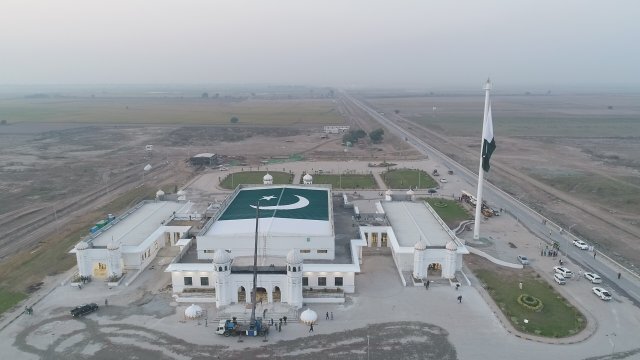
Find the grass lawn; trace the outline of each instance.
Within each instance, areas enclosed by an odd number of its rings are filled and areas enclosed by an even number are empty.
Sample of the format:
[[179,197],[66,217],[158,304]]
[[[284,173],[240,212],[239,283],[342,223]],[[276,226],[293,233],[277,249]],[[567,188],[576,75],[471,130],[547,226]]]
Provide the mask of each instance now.
[[421,170],[411,169],[395,169],[382,173],[381,175],[388,187],[394,189],[407,189],[410,187],[416,189],[424,189],[437,187],[438,183],[429,175],[425,172]]
[[[564,298],[554,290],[554,286],[550,283],[541,278],[539,274],[529,268],[521,269],[511,269],[500,267],[474,255],[468,255],[465,259],[471,268],[475,274],[481,281],[495,302],[516,329],[525,333],[541,336],[555,338],[571,336],[583,330],[587,324],[584,316]],[[543,308],[539,311],[532,311],[519,304],[517,299],[520,294],[527,294],[542,300]],[[519,282],[523,282],[523,289],[519,290]],[[528,323],[524,323],[524,319],[528,319]]]
[[333,188],[340,189],[378,189],[378,186],[372,174],[367,174],[364,175],[358,174],[332,175],[322,174],[313,175],[313,184],[331,184]]
[[466,209],[460,205],[457,201],[440,198],[426,198],[425,201],[430,204],[436,212],[449,227],[453,228],[457,227],[460,222],[466,220],[471,219],[472,215],[468,213]]
[[[0,265],[0,313],[11,308],[40,287],[44,277],[50,275],[55,275],[66,271],[76,265],[76,259],[74,255],[68,253],[75,244],[83,237],[89,234],[88,229],[99,220],[109,213],[119,213],[144,199],[152,199],[155,195],[157,188],[142,187],[131,190],[103,207],[85,215],[80,220],[60,229],[60,234],[54,234],[36,249],[28,249],[14,255]],[[167,186],[166,193],[173,192],[173,186]]]
[[[267,171],[246,171],[242,172],[229,173],[221,182],[221,187],[228,189],[233,189],[240,184],[263,184],[263,177],[266,175]],[[288,184],[292,183],[293,175],[286,172],[275,172],[269,171],[269,174],[273,176],[273,184]]]

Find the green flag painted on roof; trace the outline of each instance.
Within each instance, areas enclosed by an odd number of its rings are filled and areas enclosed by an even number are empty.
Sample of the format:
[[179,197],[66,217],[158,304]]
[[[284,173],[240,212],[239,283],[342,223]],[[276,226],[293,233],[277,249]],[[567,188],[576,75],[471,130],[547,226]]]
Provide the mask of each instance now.
[[256,203],[260,201],[260,218],[266,218],[273,217],[299,219],[314,220],[329,220],[328,195],[328,190],[320,189],[310,189],[290,187],[276,187],[272,188],[243,189],[242,188],[218,220],[233,220],[255,218],[256,214]]

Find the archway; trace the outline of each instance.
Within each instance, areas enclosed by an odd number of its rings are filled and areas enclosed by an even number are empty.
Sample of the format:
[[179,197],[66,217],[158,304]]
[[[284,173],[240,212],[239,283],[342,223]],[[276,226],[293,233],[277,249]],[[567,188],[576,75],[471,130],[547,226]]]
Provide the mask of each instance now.
[[273,292],[273,302],[281,302],[281,291],[279,287],[277,286],[275,286]]
[[268,294],[266,289],[262,287],[257,287],[256,290],[256,302],[257,304],[264,303],[268,303]]
[[243,286],[239,286],[241,287],[238,290],[238,303],[246,303],[246,291],[244,287]]
[[438,278],[442,277],[442,265],[439,263],[432,263],[428,265],[427,274],[428,277],[433,277]]
[[98,262],[94,264],[93,271],[93,277],[98,278],[106,278],[107,276],[107,263]]

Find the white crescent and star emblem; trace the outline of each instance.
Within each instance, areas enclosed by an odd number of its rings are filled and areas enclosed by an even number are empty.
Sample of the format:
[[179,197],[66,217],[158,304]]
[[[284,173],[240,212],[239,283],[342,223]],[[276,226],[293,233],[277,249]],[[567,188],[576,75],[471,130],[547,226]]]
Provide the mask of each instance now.
[[[267,206],[260,206],[260,210],[291,210],[300,209],[308,206],[310,202],[307,198],[301,196],[295,195],[298,199],[297,202],[290,204],[283,205]],[[277,197],[273,196],[263,196],[260,200],[270,200]],[[249,205],[254,209],[257,207],[254,205]]]

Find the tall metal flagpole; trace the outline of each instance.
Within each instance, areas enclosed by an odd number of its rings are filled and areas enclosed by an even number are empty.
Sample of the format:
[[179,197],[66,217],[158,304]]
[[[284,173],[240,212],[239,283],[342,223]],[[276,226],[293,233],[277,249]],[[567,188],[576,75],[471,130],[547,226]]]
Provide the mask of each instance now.
[[256,319],[255,314],[256,307],[257,273],[257,256],[258,234],[258,229],[260,210],[260,201],[258,201],[256,205],[256,216],[254,248],[253,274],[252,295],[251,293],[252,310],[250,320],[250,326],[254,328]]
[[477,193],[477,199],[475,215],[474,228],[474,233],[473,237],[475,240],[479,239],[479,233],[482,203],[483,187],[484,171],[482,167],[482,156],[484,141],[484,137],[485,127],[488,115],[490,103],[490,94],[491,86],[490,79],[488,79],[483,89],[485,90],[485,99],[484,114],[482,134],[480,153],[479,169]]

